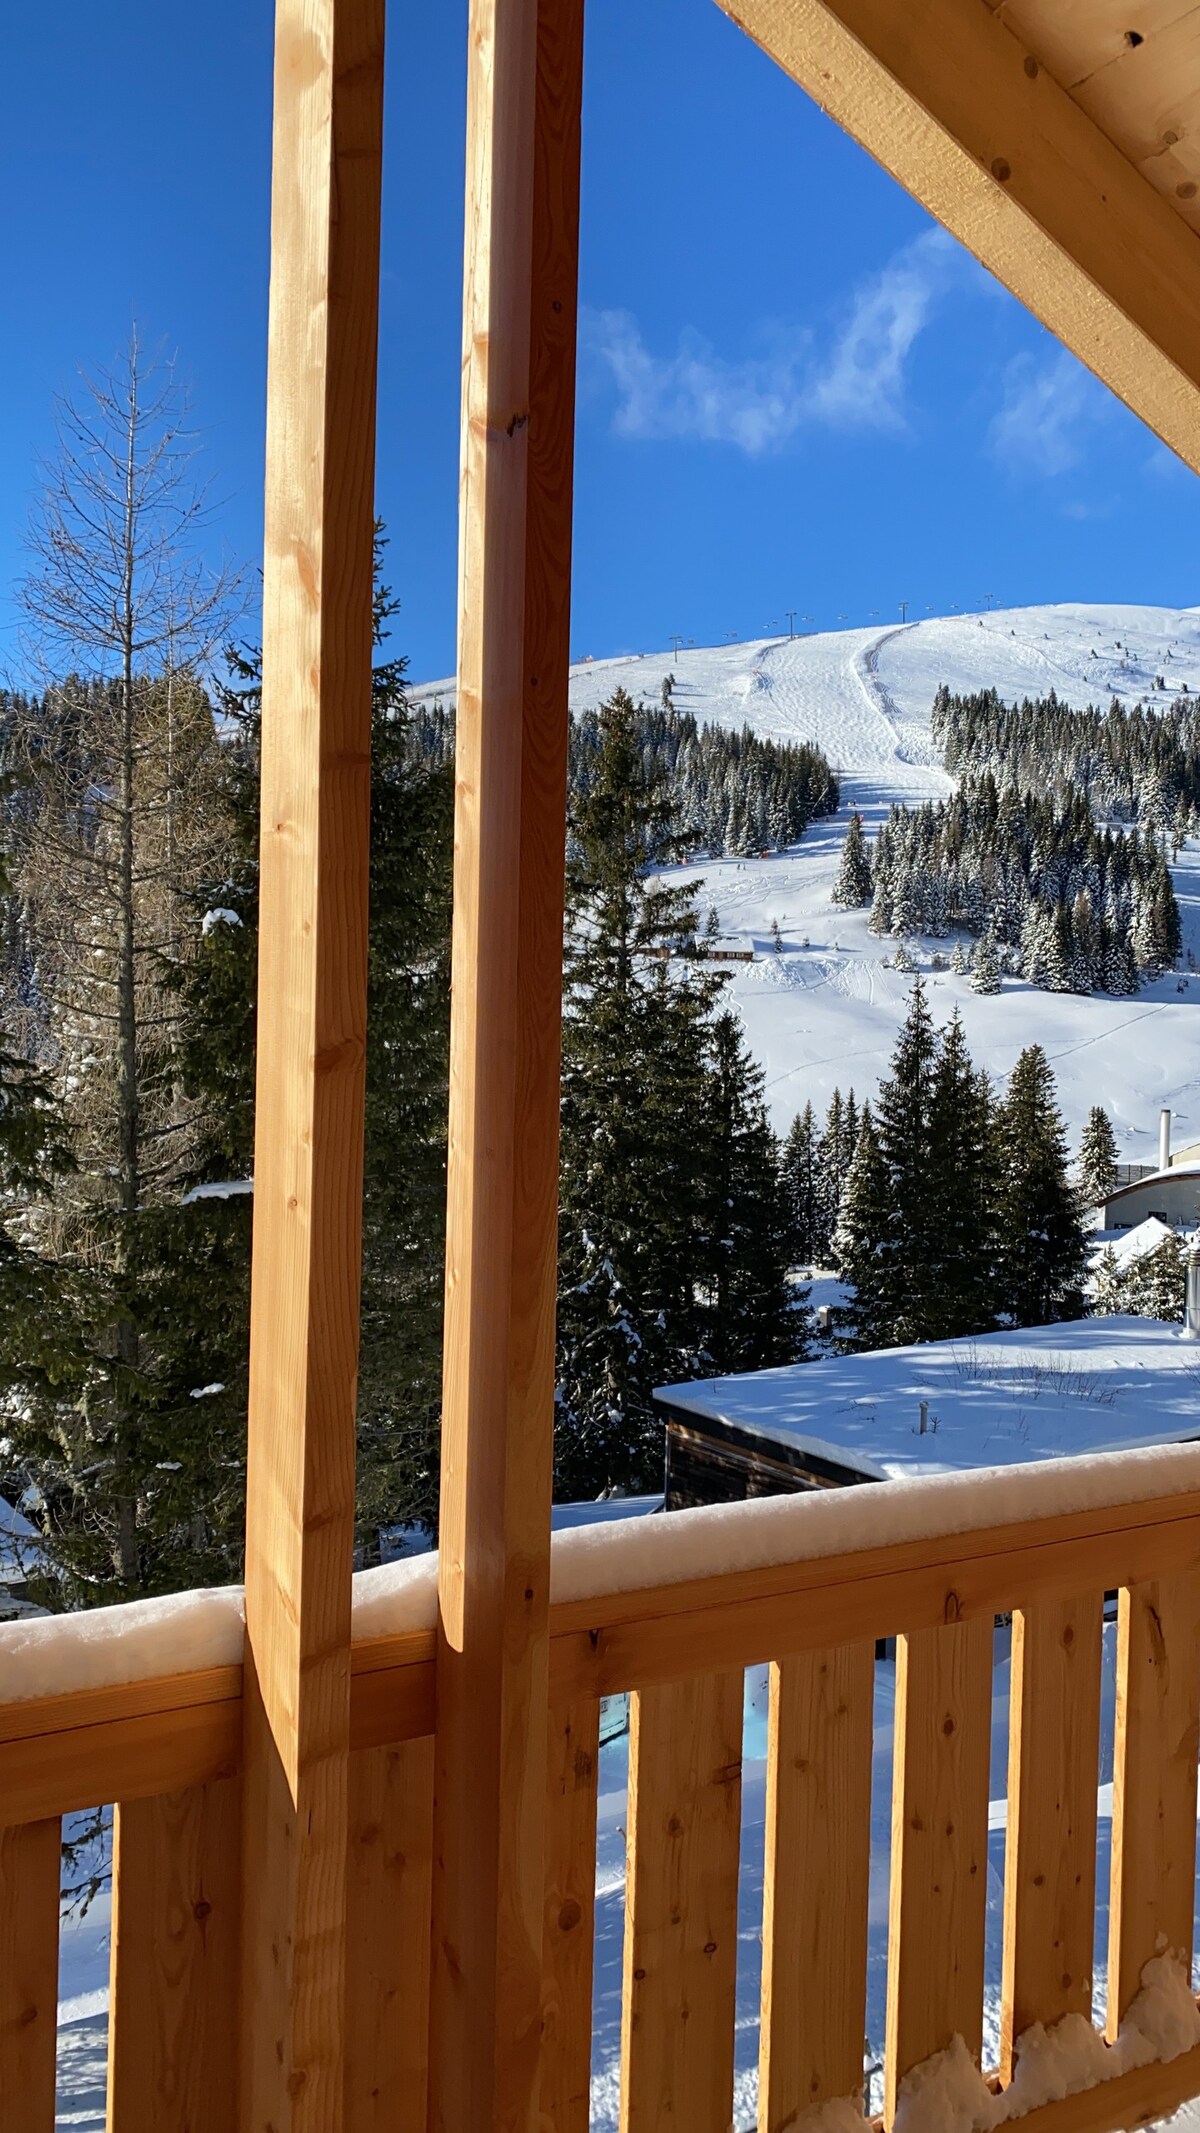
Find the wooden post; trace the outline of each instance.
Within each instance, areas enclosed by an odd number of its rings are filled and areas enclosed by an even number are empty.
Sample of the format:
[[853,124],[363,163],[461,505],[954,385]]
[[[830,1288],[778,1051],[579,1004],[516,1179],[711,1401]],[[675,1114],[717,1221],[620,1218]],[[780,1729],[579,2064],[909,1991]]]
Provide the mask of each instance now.
[[434,1868],[430,2126],[435,2133],[527,2133],[538,2122],[562,937],[583,0],[471,0],[469,58],[456,828]]
[[364,1087],[374,445],[384,0],[278,0],[267,424],[258,1068],[247,1510],[241,2127],[247,2133],[335,2133],[342,2126],[350,1631]]

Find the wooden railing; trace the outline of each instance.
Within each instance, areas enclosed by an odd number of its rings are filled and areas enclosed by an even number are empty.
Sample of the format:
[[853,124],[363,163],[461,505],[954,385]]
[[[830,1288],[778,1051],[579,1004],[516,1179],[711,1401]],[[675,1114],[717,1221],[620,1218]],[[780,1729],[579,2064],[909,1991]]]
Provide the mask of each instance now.
[[[632,1691],[621,2063],[622,2133],[727,2133],[732,2121],[744,1669],[770,1661],[758,2124],[762,2133],[805,2127],[804,2111],[863,2093],[875,1640],[898,1638],[884,2123],[901,2116],[905,2077],[961,2038],[978,2063],[983,2037],[985,1901],[994,1621],[1013,1617],[1000,2066],[988,2070],[996,2094],[1010,2081],[1031,2028],[1092,2014],[1102,1607],[1106,1591],[1119,1594],[1107,2035],[1114,2042],[1155,1957],[1192,1958],[1200,1676],[1200,1493],[1187,1493],[556,1603],[552,1606],[541,2085],[543,2129],[587,2133],[591,2063],[599,1706],[602,1695]],[[111,2133],[228,2133],[237,2124],[238,1944],[243,1885],[256,1863],[240,1849],[241,1669],[226,1667],[0,1707],[0,2133],[50,2133],[54,2120],[60,1818],[102,1800],[116,1802],[108,2102]],[[344,2123],[350,2133],[425,2133],[434,1713],[434,1631],[421,1627],[354,1647]],[[1022,2121],[1034,2133],[1094,2133],[1155,2118],[1200,2091],[1200,2045],[1036,2108]]]

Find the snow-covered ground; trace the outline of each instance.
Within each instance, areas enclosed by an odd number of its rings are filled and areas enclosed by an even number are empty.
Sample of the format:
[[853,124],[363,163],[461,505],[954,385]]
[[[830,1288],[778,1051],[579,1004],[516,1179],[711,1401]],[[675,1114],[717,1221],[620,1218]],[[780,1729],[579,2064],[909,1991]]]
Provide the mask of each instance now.
[[[829,900],[848,815],[856,808],[872,832],[894,800],[912,802],[950,790],[931,738],[929,711],[940,682],[959,692],[994,686],[1008,700],[1049,693],[1077,707],[1152,697],[1155,676],[1166,676],[1169,696],[1200,693],[1200,611],[1136,607],[1053,606],[932,619],[907,625],[623,657],[581,664],[571,671],[571,703],[576,710],[596,707],[619,686],[656,704],[667,672],[675,675],[674,702],[701,720],[822,746],[842,780],[840,816],[814,825],[796,851],[764,859],[727,860],[678,871],[702,882],[701,909],[715,904],[728,945],[753,948],[757,960],[737,967],[729,988],[766,1075],[774,1123],[782,1131],[808,1100],[822,1113],[836,1084],[870,1096],[887,1066],[912,983],[890,966],[895,944],[869,934],[865,913],[834,910]],[[1154,1159],[1160,1105],[1176,1111],[1179,1140],[1200,1139],[1200,1025],[1190,1020],[1200,1002],[1200,978],[1159,980],[1131,999],[1050,995],[1009,979],[998,996],[975,996],[966,979],[929,971],[930,951],[916,951],[939,1019],[960,1007],[973,1056],[1000,1080],[1025,1044],[1039,1041],[1050,1056],[1073,1139],[1094,1103],[1103,1103],[1114,1118],[1124,1161]],[[1185,941],[1200,961],[1200,845],[1189,845],[1175,871]],[[415,695],[452,701],[452,682],[424,684]],[[783,954],[772,952],[772,920],[783,934]],[[953,940],[928,945],[948,954]]]

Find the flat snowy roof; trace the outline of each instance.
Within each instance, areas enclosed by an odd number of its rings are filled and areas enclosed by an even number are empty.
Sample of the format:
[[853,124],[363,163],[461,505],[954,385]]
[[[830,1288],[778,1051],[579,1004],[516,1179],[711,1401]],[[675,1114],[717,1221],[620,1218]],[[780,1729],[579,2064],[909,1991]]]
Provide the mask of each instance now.
[[[1183,1340],[1180,1327],[1141,1318],[1116,1316],[867,1353],[660,1388],[655,1396],[679,1413],[749,1431],[803,1454],[826,1459],[873,1480],[912,1477],[1200,1439],[1200,1346]],[[920,1434],[921,1400],[928,1402],[928,1433]]]

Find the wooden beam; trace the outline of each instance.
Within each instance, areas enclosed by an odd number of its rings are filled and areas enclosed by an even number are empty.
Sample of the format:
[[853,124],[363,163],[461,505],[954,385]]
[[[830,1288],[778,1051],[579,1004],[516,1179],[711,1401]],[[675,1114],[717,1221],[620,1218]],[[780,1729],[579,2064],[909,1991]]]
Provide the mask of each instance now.
[[1184,460],[1200,470],[1200,239],[997,15],[975,0],[718,0],[726,12]]
[[242,2052],[242,2133],[336,2133],[342,2123],[351,1597],[365,1040],[375,413],[384,0],[277,0],[265,540],[258,1065],[247,1504]]
[[993,1624],[984,1618],[926,1631],[898,1640],[897,1655],[885,2067],[884,2124],[891,2129],[897,2113],[900,2085],[911,2070],[961,2037],[978,2064],[982,2045],[987,1867],[989,1750],[992,1700]]
[[61,1850],[61,1823],[53,1816],[18,1828],[0,1828],[0,2133],[54,2133],[55,2109]]
[[1111,2042],[1141,1985],[1143,1967],[1157,1955],[1171,1954],[1190,1981],[1193,1953],[1197,1830],[1196,1779],[1200,1726],[1200,1575],[1194,1570],[1182,1576],[1157,1579],[1121,1590],[1119,1597],[1107,2004],[1107,2031]]
[[454,927],[430,2054],[433,2133],[522,2133],[537,2124],[540,2007],[582,0],[471,0],[469,62]]
[[814,2106],[862,2096],[866,2008],[875,1650],[871,1642],[785,1659],[771,1667],[763,1905],[763,1953],[759,2077],[760,2133],[789,2133]]
[[636,1695],[631,1710],[619,2133],[730,2133],[733,2107],[744,1675],[735,1669]]
[[1038,2021],[1048,2028],[1069,2014],[1091,2019],[1092,2008],[1103,1595],[1096,1593],[1018,1611],[1013,1615],[1005,1875],[1005,1908],[1001,2008],[1001,2074],[1010,2080],[1020,2037]]
[[116,1809],[113,1878],[107,2133],[226,2133],[236,2122],[237,2056],[231,2045],[237,2031],[241,1870],[240,1787],[233,1779],[156,1798],[119,1803]]

